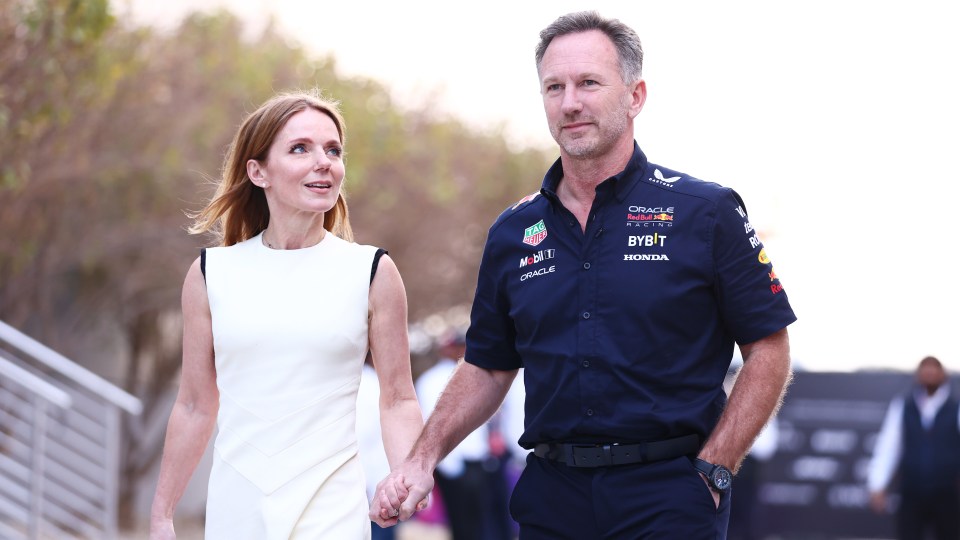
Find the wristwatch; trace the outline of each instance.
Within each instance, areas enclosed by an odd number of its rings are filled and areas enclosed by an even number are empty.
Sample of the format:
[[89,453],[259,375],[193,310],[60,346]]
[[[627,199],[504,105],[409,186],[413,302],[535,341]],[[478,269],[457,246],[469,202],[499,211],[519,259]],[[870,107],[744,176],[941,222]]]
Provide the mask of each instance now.
[[730,470],[721,465],[713,464],[699,458],[697,458],[694,463],[697,470],[704,475],[711,489],[720,493],[725,493],[731,488],[733,476]]

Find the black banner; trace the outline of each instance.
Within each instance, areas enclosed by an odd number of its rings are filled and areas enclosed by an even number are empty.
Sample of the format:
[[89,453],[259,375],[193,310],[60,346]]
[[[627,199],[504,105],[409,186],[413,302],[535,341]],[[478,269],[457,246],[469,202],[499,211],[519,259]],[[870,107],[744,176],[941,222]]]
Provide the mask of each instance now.
[[[913,379],[912,374],[884,372],[831,373],[797,372],[777,420],[778,438],[777,452],[768,461],[758,463],[756,471],[757,485],[755,496],[754,528],[757,538],[894,538],[894,522],[891,514],[878,515],[870,509],[866,481],[868,466],[876,439],[891,399],[907,391]],[[735,486],[733,505],[738,500]]]

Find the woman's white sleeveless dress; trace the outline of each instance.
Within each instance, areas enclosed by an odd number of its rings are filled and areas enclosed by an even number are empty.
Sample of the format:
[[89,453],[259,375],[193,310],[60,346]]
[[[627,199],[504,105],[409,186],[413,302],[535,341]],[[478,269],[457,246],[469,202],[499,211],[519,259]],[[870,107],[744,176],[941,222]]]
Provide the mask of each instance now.
[[356,397],[368,342],[368,294],[377,248],[350,243],[328,233],[317,246],[296,250],[272,250],[263,245],[261,235],[233,246],[206,249],[205,276],[212,319],[215,361],[220,399],[213,466],[209,481],[205,534],[208,539],[224,540],[323,539],[369,539],[370,528],[364,478],[357,452],[355,425]]

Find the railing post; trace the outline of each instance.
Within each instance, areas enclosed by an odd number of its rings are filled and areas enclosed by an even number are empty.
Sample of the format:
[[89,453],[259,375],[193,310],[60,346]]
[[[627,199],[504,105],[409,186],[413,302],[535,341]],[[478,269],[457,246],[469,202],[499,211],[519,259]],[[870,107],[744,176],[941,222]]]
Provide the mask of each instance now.
[[[39,539],[51,531],[76,528],[87,537],[94,535],[99,539],[117,539],[118,531],[122,429],[121,420],[124,412],[139,416],[144,406],[140,400],[0,320],[0,375],[27,389],[34,397],[26,400],[32,407],[32,411],[24,410],[21,418],[34,418],[31,431],[21,437],[30,439],[30,454],[19,459],[19,466],[30,469],[29,488],[26,501],[20,502],[17,509],[27,511],[26,523],[18,523],[21,533],[25,527],[28,538]],[[48,427],[55,425],[50,415],[51,405],[67,411],[74,405],[69,394],[60,388],[61,384],[102,405],[105,417],[100,425],[99,414],[88,418],[78,413],[78,425],[68,418],[62,423],[73,437],[88,435],[90,441],[96,440],[103,445],[105,474],[102,494],[96,485],[84,486],[84,493],[56,492],[57,502],[52,502],[46,488],[51,462],[46,460],[48,447],[65,454],[56,456],[52,472],[74,478],[77,471],[71,471],[70,467],[86,458],[98,461],[99,456],[90,456],[89,446],[84,444],[84,454],[73,459],[69,443],[61,439],[62,433],[48,434]],[[40,369],[36,372],[19,367],[20,363]],[[78,402],[86,408],[95,407],[83,399]],[[26,358],[7,350],[13,348],[25,354]],[[72,458],[65,463],[60,457]]]
[[46,447],[47,401],[39,396],[33,397],[34,405],[34,419],[32,433],[32,440],[33,453],[31,467],[30,492],[30,508],[28,526],[28,537],[32,539],[39,539],[43,520],[43,511],[45,464],[44,466]]
[[117,537],[118,522],[119,476],[121,433],[121,413],[118,407],[111,404],[107,406],[106,415],[106,438],[105,442],[106,458],[105,466],[107,471],[105,486],[105,508],[104,523],[106,539],[111,540]]

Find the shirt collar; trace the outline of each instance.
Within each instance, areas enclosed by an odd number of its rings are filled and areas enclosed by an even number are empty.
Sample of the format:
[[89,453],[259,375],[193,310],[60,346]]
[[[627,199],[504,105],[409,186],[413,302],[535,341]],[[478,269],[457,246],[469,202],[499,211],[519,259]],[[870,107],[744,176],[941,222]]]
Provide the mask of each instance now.
[[[626,167],[619,173],[605,180],[598,188],[611,181],[613,185],[614,196],[622,203],[626,196],[634,187],[647,167],[647,158],[634,140],[634,151]],[[558,201],[557,190],[563,177],[562,161],[559,157],[545,174],[540,191],[543,196],[552,201]]]
[[919,406],[923,407],[923,404],[927,404],[934,409],[938,409],[949,397],[951,389],[949,383],[944,383],[931,395],[927,395],[926,390],[921,387],[915,387],[915,398]]

